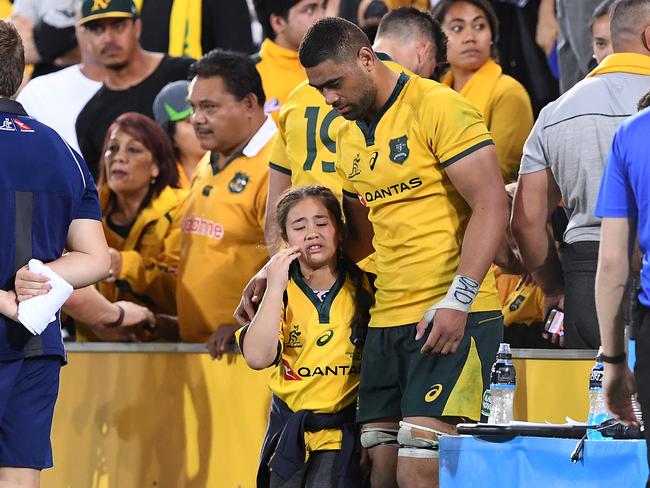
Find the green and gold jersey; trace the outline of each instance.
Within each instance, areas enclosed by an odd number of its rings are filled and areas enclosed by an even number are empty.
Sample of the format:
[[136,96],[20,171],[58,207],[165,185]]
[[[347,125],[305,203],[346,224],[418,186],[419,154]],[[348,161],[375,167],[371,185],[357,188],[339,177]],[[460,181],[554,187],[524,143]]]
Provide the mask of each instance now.
[[[270,168],[291,176],[291,186],[296,188],[316,184],[327,186],[340,198],[341,194],[341,181],[335,169],[336,153],[336,137],[339,129],[345,120],[337,111],[325,103],[324,97],[306,81],[298,85],[288,98],[280,111],[278,126],[278,135],[275,141],[270,163]],[[392,70],[399,73],[405,69],[383,54],[378,52],[377,56]]]
[[240,299],[241,293],[248,281],[264,264],[268,256],[264,243],[264,230],[266,199],[268,191],[268,161],[276,129],[273,119],[268,118],[242,151],[234,154],[222,169],[215,163],[213,155],[209,154],[198,165],[189,194],[179,212],[181,237],[176,296],[181,339],[185,342],[204,342],[220,325],[234,322],[232,315]]
[[280,111],[278,126],[278,135],[274,144],[270,162],[271,169],[290,175],[292,187],[301,187],[313,184],[319,184],[329,187],[340,199],[341,193],[341,183],[335,169],[336,135],[344,119],[336,111],[326,104],[323,96],[305,81],[299,85],[290,95]]
[[[445,172],[445,168],[474,151],[493,142],[479,112],[453,90],[436,82],[402,73],[389,100],[369,126],[361,121],[343,123],[338,135],[337,171],[342,178],[343,194],[359,198],[369,209],[369,216],[374,228],[375,263],[377,272],[375,305],[372,310],[371,327],[389,327],[419,322],[427,308],[445,296],[459,265],[462,240],[471,209],[454,187]],[[494,273],[489,271],[471,311],[499,310],[500,306],[495,286]]]
[[[294,411],[309,410],[318,413],[335,413],[356,401],[360,373],[361,349],[352,344],[350,323],[354,315],[355,305],[354,301],[355,291],[352,281],[342,272],[332,287],[322,300],[306,283],[297,266],[292,266],[291,276],[287,288],[279,335],[278,358],[270,379],[270,389]],[[332,429],[311,433],[305,432],[307,451],[335,449],[340,449],[342,437],[341,430]],[[244,327],[237,332],[237,340],[243,351],[241,340],[245,340]]]
[[299,60],[299,53],[281,46],[267,38],[263,42],[258,53],[252,55],[262,82],[264,92],[266,96],[265,111],[271,115],[276,123],[278,122],[279,110],[285,103],[289,95],[294,89],[298,85],[306,79],[306,74]]

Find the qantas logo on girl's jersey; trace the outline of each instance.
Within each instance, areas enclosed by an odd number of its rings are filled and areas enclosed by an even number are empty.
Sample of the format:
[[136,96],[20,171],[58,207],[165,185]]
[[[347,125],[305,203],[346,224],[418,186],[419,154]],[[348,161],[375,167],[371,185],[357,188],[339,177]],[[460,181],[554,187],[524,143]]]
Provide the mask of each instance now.
[[302,378],[293,371],[289,364],[287,360],[283,358],[282,361],[283,372],[283,376],[285,380],[296,381],[302,381]]

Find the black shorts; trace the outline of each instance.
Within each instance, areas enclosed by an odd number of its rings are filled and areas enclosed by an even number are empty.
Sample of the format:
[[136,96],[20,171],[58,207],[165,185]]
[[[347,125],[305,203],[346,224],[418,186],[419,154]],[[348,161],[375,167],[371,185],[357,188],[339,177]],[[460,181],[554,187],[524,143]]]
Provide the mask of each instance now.
[[497,350],[503,336],[503,317],[501,311],[469,313],[465,333],[456,352],[445,356],[421,354],[420,350],[428,336],[431,326],[419,341],[415,341],[415,324],[383,328],[369,328],[363,354],[357,416],[357,422],[364,423],[385,419],[398,419],[417,416],[432,417],[454,416],[477,420],[481,418],[482,399],[489,386],[489,374],[496,357]]

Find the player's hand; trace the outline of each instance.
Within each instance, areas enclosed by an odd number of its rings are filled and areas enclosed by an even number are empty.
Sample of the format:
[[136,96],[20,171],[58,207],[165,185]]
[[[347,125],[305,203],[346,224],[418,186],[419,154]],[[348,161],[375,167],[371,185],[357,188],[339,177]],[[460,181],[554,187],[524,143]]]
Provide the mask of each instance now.
[[17,317],[18,313],[18,303],[15,291],[8,291],[0,290],[0,314],[1,314],[16,322],[18,321]]
[[51,288],[48,277],[44,275],[29,271],[27,264],[18,270],[15,279],[15,290],[18,301],[21,302],[37,296],[47,294]]
[[282,250],[275,254],[268,263],[267,270],[268,281],[267,286],[269,289],[282,290],[286,289],[289,277],[289,268],[292,262],[300,256],[300,247],[294,246]]
[[[557,293],[559,294],[545,295],[543,309],[544,317],[547,317],[550,310],[554,308],[561,310],[564,310],[564,293]],[[562,348],[564,347],[564,320],[558,330],[554,333],[549,333],[543,330],[542,337],[546,340],[550,340],[552,344],[555,344]]]
[[235,333],[239,326],[235,324],[222,324],[209,338],[206,344],[206,347],[212,359],[220,360],[225,353],[229,352],[230,348],[230,344],[234,342]]
[[[429,334],[421,350],[421,354],[438,354],[445,355],[456,352],[457,349],[463,337],[467,319],[467,313],[457,310],[440,308],[436,311],[433,320],[433,325]],[[428,326],[428,322],[423,318],[416,326],[417,333],[415,339],[418,340],[423,337]]]
[[249,281],[244,290],[240,302],[233,315],[238,324],[242,326],[248,325],[252,320],[255,315],[257,307],[265,291],[267,284],[267,269],[269,262]]
[[111,283],[116,281],[119,276],[121,272],[122,266],[122,257],[120,251],[113,248],[109,248],[109,252],[111,264],[109,270],[109,276],[104,281]]
[[630,370],[626,363],[614,364],[607,364],[606,362],[604,371],[603,384],[607,409],[615,419],[628,426],[640,426],[632,408],[632,396],[636,394],[637,390],[634,375]]

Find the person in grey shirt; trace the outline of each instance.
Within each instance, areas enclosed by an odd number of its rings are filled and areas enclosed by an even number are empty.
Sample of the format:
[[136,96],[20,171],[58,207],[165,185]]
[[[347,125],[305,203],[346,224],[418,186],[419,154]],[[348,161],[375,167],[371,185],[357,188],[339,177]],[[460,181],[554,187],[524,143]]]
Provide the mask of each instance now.
[[[543,109],[524,147],[518,187],[514,202],[511,226],[525,265],[545,294],[545,311],[555,308],[565,309],[564,342],[568,348],[597,348],[600,343],[594,298],[594,285],[600,235],[600,220],[594,217],[594,208],[604,167],[615,130],[622,121],[635,112],[638,100],[650,87],[650,51],[642,34],[650,23],[650,0],[620,0],[611,12],[611,31],[614,54],[609,56],[584,80]],[[562,201],[568,221],[561,248],[562,266],[548,227],[551,214]]]

